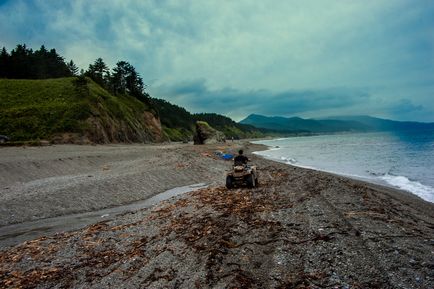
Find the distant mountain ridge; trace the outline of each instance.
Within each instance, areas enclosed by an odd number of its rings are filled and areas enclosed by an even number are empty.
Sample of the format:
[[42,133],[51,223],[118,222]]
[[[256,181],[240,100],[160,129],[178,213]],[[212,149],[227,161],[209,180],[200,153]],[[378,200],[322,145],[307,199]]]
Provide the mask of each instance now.
[[369,127],[374,130],[381,131],[406,130],[413,129],[421,130],[419,129],[434,129],[434,123],[430,123],[410,121],[398,121],[380,118],[363,115],[358,116],[340,116],[325,118],[327,119],[331,119],[345,121],[351,121],[361,123]]
[[256,114],[252,114],[239,122],[242,124],[246,124],[261,128],[270,129],[279,131],[292,132],[328,133],[339,132],[358,132],[381,131],[405,130],[414,129],[434,129],[434,123],[409,122],[397,121],[367,116],[340,116],[321,119],[305,119],[298,117],[289,117],[291,118],[276,116],[270,117]]

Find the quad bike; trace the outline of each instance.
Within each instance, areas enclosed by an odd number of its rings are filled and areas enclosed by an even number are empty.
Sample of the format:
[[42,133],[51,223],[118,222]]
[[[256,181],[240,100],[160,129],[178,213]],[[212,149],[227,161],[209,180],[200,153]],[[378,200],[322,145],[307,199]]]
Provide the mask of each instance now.
[[232,167],[231,171],[228,172],[226,176],[226,187],[229,189],[236,187],[246,186],[250,188],[256,187],[258,184],[258,176],[256,166],[251,166],[244,164],[237,164]]

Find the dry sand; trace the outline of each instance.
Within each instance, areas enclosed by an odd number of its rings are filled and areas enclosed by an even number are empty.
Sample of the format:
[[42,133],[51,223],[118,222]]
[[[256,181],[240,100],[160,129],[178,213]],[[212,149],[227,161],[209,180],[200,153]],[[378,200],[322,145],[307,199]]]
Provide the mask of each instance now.
[[228,165],[223,162],[216,162],[210,158],[200,158],[201,162],[193,162],[201,156],[199,151],[190,145],[178,145],[111,145],[95,146],[61,145],[45,147],[12,147],[0,149],[0,226],[32,220],[80,212],[91,211],[103,208],[121,205],[148,198],[158,193],[175,187],[204,182],[211,183],[221,182]]
[[[224,171],[230,166],[227,162],[211,158],[217,146],[170,145],[166,146],[135,146],[63,146],[36,148],[13,148],[1,150],[1,215],[3,224],[122,204],[145,198],[171,187],[201,182],[211,183],[210,188],[199,190],[164,202],[152,208],[124,214],[113,220],[101,222],[81,230],[59,234],[30,241],[0,252],[0,287],[75,288],[434,288],[434,205],[408,193],[321,172],[289,166],[251,156],[259,168],[261,185],[257,188],[228,190],[224,187]],[[258,145],[245,144],[247,151],[258,150]],[[237,145],[232,145],[226,149],[236,150]]]

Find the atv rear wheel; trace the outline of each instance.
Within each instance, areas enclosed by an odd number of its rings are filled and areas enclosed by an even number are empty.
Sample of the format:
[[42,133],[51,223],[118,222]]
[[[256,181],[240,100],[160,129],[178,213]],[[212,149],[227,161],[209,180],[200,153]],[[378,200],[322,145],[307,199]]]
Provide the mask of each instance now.
[[229,190],[230,189],[234,187],[233,181],[234,183],[233,177],[231,176],[227,176],[226,179],[226,186]]

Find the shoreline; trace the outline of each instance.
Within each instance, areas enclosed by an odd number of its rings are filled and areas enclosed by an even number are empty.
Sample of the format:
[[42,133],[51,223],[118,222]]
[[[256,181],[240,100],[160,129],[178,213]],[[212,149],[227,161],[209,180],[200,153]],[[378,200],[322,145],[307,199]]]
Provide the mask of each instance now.
[[311,167],[292,164],[263,156],[259,154],[254,154],[257,152],[265,151],[269,148],[274,148],[263,144],[257,144],[253,143],[251,144],[265,147],[265,150],[251,151],[251,153],[259,157],[270,161],[275,163],[282,164],[289,167],[312,171],[328,175],[342,179],[347,179],[362,186],[365,186],[389,195],[392,199],[396,194],[398,198],[402,198],[420,203],[424,208],[429,209],[431,206],[434,210],[434,203],[424,199],[418,195],[410,191],[398,188],[384,182],[372,182],[367,179],[358,178],[353,175],[346,174],[341,174],[337,172],[333,172]]
[[[120,287],[139,288],[202,288],[217,287],[272,288],[319,287],[332,288],[336,286],[344,288],[431,288],[434,284],[432,254],[434,247],[434,205],[406,192],[351,179],[329,173],[289,166],[252,155],[252,162],[258,165],[260,184],[259,188],[227,190],[224,186],[224,172],[230,163],[215,158],[212,154],[220,145],[193,146],[185,145],[180,148],[168,146],[159,149],[174,156],[208,171],[204,176],[215,181],[209,188],[201,189],[160,203],[154,207],[124,214],[113,219],[100,222],[82,229],[40,238],[0,251],[0,287],[33,287],[116,288]],[[235,143],[228,148],[235,150],[242,144],[247,154],[260,149],[258,145],[247,143]],[[126,148],[136,156],[134,146]]]
[[[298,164],[290,161],[293,159],[285,159],[274,158],[260,153],[266,151],[278,150],[281,148],[272,145],[260,144],[265,146],[269,149],[265,150],[258,151],[257,155],[266,159],[291,166],[305,169],[309,169],[321,172],[333,174],[334,175],[346,177],[351,179],[360,181],[389,188],[409,193],[419,198],[424,201],[434,204],[434,200],[432,196],[421,193],[416,190],[422,188],[422,190],[432,190],[433,188],[429,186],[423,184],[418,181],[409,179],[407,176],[393,175],[385,174],[382,178],[378,176],[365,176],[336,171],[328,170],[306,165]],[[386,180],[385,177],[394,178],[400,179],[410,183],[413,188],[413,190],[394,184],[391,182]],[[287,139],[285,138],[281,138],[277,139],[268,139],[271,140],[276,140]],[[252,152],[255,154],[257,152]]]

